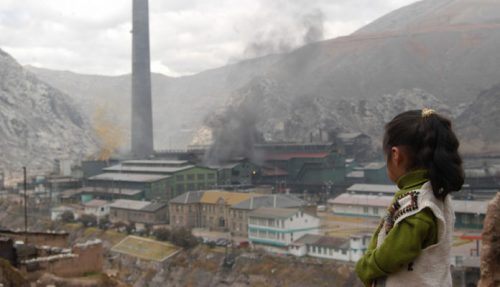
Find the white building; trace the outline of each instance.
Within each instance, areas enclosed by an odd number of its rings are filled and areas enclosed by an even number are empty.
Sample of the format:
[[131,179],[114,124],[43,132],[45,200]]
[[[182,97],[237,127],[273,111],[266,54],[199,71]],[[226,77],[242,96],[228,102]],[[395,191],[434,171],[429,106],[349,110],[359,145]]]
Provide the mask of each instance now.
[[104,217],[105,216],[109,214],[110,209],[109,204],[107,201],[94,199],[89,201],[84,204],[84,214],[90,214],[94,215],[98,218]]
[[51,220],[53,221],[60,220],[63,213],[67,211],[73,213],[74,217],[74,219],[78,219],[79,217],[79,213],[75,208],[67,206],[58,206],[60,207],[55,207],[51,209]]
[[306,234],[319,234],[320,219],[299,209],[275,208],[260,208],[253,211],[248,214],[248,235],[249,241],[253,244],[259,244],[280,247],[286,247],[299,238]]
[[347,192],[351,194],[356,194],[377,195],[381,195],[394,196],[395,193],[399,190],[397,186],[393,184],[392,185],[378,184],[353,184],[353,185],[348,188],[347,187]]
[[353,235],[349,238],[342,238],[308,234],[306,234],[294,242],[289,247],[289,253],[295,256],[306,256],[306,255],[314,257],[329,259],[354,262],[358,261],[365,252],[370,241],[371,235],[367,234]]
[[328,205],[332,212],[333,213],[339,215],[357,216],[374,217],[380,217],[385,215],[385,211],[392,201],[394,196],[380,195],[354,194],[344,193],[335,198],[328,200]]

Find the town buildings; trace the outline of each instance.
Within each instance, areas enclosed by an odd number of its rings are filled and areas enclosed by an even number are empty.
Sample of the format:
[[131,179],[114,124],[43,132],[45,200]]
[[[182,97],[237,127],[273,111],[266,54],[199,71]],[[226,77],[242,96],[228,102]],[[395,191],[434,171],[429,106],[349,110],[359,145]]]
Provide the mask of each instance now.
[[227,231],[236,236],[241,236],[246,237],[248,233],[248,215],[251,211],[261,207],[302,208],[312,210],[315,208],[307,206],[306,202],[292,195],[280,194],[266,194],[239,192],[231,192],[219,190],[212,190],[208,191],[195,191],[187,192],[169,201],[169,209],[170,225],[176,226],[208,228],[212,230]]
[[307,234],[294,241],[289,247],[289,253],[296,256],[307,256],[344,261],[355,262],[361,258],[367,249],[371,236],[370,234],[362,234],[352,235],[348,238],[342,238],[311,234]]
[[109,218],[111,222],[119,222],[132,223],[149,224],[153,225],[158,224],[165,224],[167,221],[168,209],[168,205],[165,203],[142,201],[127,200],[121,199],[115,201],[109,205],[110,210],[109,213]]
[[250,243],[260,245],[286,248],[295,240],[306,234],[319,234],[320,222],[319,218],[309,214],[300,209],[288,208],[260,208],[253,211],[248,214],[248,238]]

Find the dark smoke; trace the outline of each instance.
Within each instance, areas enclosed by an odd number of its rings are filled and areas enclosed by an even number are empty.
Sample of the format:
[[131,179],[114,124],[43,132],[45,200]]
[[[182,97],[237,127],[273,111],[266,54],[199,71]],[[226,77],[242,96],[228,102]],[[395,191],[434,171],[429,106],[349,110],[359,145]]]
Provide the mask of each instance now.
[[244,107],[236,108],[230,107],[224,114],[215,116],[208,120],[207,124],[212,130],[214,142],[205,155],[205,162],[210,165],[217,165],[239,158],[246,158],[255,163],[259,162],[259,158],[254,149],[255,144],[263,141],[263,138],[257,129],[258,118],[252,110]]

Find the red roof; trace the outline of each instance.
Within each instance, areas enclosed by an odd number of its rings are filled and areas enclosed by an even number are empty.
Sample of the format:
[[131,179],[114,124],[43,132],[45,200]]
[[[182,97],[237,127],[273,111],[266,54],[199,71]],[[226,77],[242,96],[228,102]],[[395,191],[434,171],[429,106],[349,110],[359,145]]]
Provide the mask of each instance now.
[[289,160],[293,158],[323,158],[329,155],[329,152],[292,152],[290,153],[276,153],[268,154],[265,159],[266,160],[279,160],[277,161],[284,160]]
[[264,167],[262,170],[263,177],[264,176],[284,176],[288,175],[288,172],[284,170],[277,167]]

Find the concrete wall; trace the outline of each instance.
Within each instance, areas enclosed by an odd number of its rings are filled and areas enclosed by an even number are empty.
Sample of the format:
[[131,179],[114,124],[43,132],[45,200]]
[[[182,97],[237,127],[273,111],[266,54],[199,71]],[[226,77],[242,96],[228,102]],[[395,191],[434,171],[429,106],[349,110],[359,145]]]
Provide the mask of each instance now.
[[39,270],[51,273],[63,277],[73,277],[82,276],[88,273],[97,272],[101,272],[103,267],[103,251],[102,244],[99,240],[95,242],[91,242],[87,244],[75,245],[72,249],[72,254],[59,256],[54,256],[39,258],[35,260],[29,260],[21,265],[21,269],[25,271],[39,271]]
[[68,239],[69,235],[68,233],[55,233],[33,232],[29,232],[26,236],[24,232],[17,232],[6,230],[0,230],[0,236],[6,237],[10,238],[15,241],[25,241],[25,237],[28,241],[27,243],[40,246],[45,245],[64,248],[69,247],[69,243]]

